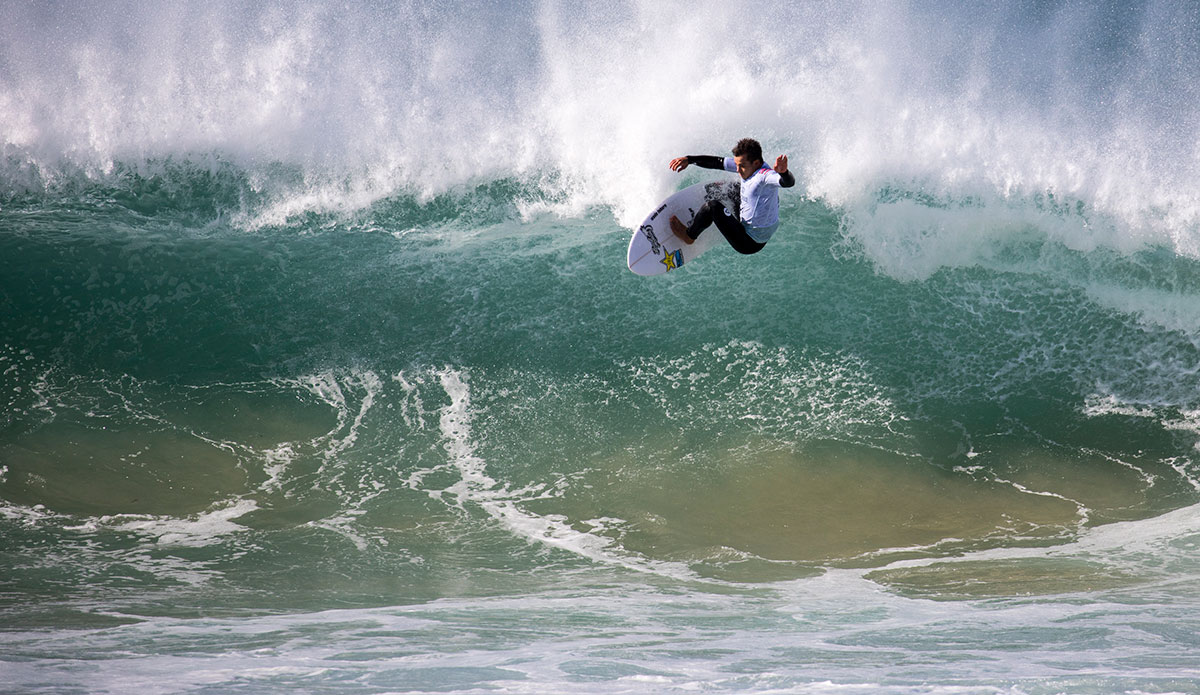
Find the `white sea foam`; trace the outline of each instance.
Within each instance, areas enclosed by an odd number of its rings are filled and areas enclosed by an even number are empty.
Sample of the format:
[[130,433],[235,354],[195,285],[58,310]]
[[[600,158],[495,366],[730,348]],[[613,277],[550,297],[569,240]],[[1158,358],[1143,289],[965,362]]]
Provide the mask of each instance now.
[[[971,551],[952,555],[898,560],[888,564],[882,569],[889,571],[995,562],[1081,560],[1106,568],[1115,576],[1135,577],[1143,584],[1183,582],[1200,579],[1200,567],[1194,562],[1193,553],[1200,540],[1200,504],[1171,511],[1151,518],[1105,524],[1079,530],[1075,538],[1050,547],[1002,547]],[[860,579],[877,570],[838,570],[843,574],[851,574]],[[883,550],[879,555],[921,548]]]
[[[1123,287],[1093,283],[1087,287],[1088,294],[1095,301],[1114,310],[1137,317],[1140,322],[1150,327],[1160,327],[1184,336],[1195,345],[1200,346],[1200,302],[1195,294],[1186,290],[1171,291],[1160,289],[1132,287]],[[1200,372],[1200,364],[1193,368],[1193,374]]]
[[[909,438],[907,419],[871,373],[868,365],[851,355],[804,351],[799,353],[784,347],[771,348],[755,341],[735,340],[723,345],[708,345],[676,357],[639,358],[626,365],[632,389],[655,396],[662,411],[672,419],[716,423],[732,418],[751,421],[763,432],[788,438],[854,438],[859,443],[892,448]],[[696,398],[679,398],[680,391],[696,394]],[[687,412],[677,412],[680,403],[687,404]]]
[[[513,490],[488,475],[486,461],[477,454],[472,434],[474,416],[468,378],[458,370],[447,368],[437,372],[437,378],[451,401],[440,412],[439,427],[450,464],[459,473],[459,480],[446,488],[425,490],[433,497],[465,510],[476,505],[513,533],[532,542],[565,550],[600,563],[680,578],[693,578],[693,572],[683,565],[638,557],[624,552],[608,537],[601,534],[625,522],[612,518],[600,518],[583,522],[588,530],[577,530],[565,516],[554,514],[539,515],[526,510],[521,503],[539,497],[539,491],[532,489]],[[408,480],[418,490],[424,475],[415,475]]]
[[[315,374],[299,380],[300,385],[333,409],[337,416],[337,425],[327,434],[318,439],[314,444],[323,448],[326,462],[334,461],[339,454],[354,446],[364,421],[382,387],[382,382],[378,375],[369,370],[353,370],[347,374],[336,374],[330,371]],[[345,388],[354,391],[354,398],[348,398]]]
[[103,529],[133,533],[152,538],[160,545],[193,546],[204,546],[220,541],[223,537],[246,530],[245,526],[238,524],[235,520],[259,508],[253,499],[238,499],[215,505],[206,512],[188,517],[177,517],[133,514],[109,515],[87,519],[83,524],[63,527],[68,530],[94,532]]
[[[1080,251],[1105,246],[1124,253],[1154,244],[1200,258],[1200,198],[1196,144],[1200,123],[1193,77],[1200,62],[1193,40],[1200,21],[1187,6],[1156,2],[1144,10],[1065,5],[1030,14],[1002,6],[982,9],[936,2],[889,5],[836,1],[755,8],[756,32],[743,31],[744,9],[718,4],[632,0],[600,6],[529,2],[513,7],[474,5],[437,8],[406,2],[348,9],[329,2],[273,9],[222,1],[191,8],[110,3],[103,8],[27,5],[9,7],[0,43],[7,70],[0,76],[3,176],[12,186],[73,175],[104,176],[130,166],[149,172],[173,159],[188,158],[218,168],[229,162],[243,169],[259,204],[241,211],[245,225],[275,224],[307,211],[350,211],[403,191],[427,198],[494,178],[516,177],[550,194],[521,201],[523,214],[578,214],[596,204],[611,207],[620,223],[632,226],[668,191],[691,179],[668,172],[666,162],[678,153],[723,152],[740,136],[756,135],[772,155],[788,151],[805,192],[844,210],[846,239],[885,272],[901,278],[925,278],[941,267],[974,263],[1014,239],[1030,235]],[[501,42],[461,41],[462,35],[505,35]]]
[[267,478],[260,487],[263,491],[277,491],[281,488],[283,477],[288,467],[298,456],[293,444],[284,443],[263,452],[264,466],[264,472]]
[[27,526],[32,526],[48,521],[59,522],[64,518],[40,504],[28,505],[22,505],[9,502],[5,500],[0,500],[0,518],[20,523]]
[[[1147,637],[1139,616],[1155,607],[1062,601],[989,603],[918,601],[895,596],[846,572],[835,572],[764,593],[665,592],[619,585],[533,595],[434,601],[424,605],[260,615],[246,618],[150,619],[118,629],[74,630],[67,636],[32,630],[10,633],[12,638],[47,650],[86,649],[89,654],[107,654],[83,675],[76,664],[60,659],[14,661],[8,678],[17,685],[63,683],[104,690],[173,693],[204,687],[317,688],[331,682],[370,681],[403,693],[456,686],[455,692],[586,693],[704,692],[923,695],[1023,694],[1040,690],[1073,691],[1082,681],[1102,692],[1138,693],[1130,684],[1162,682],[1190,685],[1197,674],[1186,662],[1186,649],[1156,632]],[[987,648],[992,634],[1005,648]],[[163,643],[190,649],[162,650]],[[1138,657],[1162,666],[1139,665]]]
[[1200,536],[1200,503],[1175,510],[1147,519],[1109,524],[1092,528],[1083,533],[1077,542],[1066,548],[1062,552],[1080,551],[1093,554],[1100,557],[1128,555],[1157,556],[1164,560],[1170,559],[1166,555],[1180,552],[1169,547],[1177,540]]

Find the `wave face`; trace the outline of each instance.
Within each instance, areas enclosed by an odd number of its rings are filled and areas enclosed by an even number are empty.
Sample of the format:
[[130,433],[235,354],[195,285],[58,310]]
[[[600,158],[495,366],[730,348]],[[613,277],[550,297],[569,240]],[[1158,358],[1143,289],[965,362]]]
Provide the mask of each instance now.
[[[114,2],[7,6],[0,41],[0,661],[20,691],[577,692],[1133,693],[1195,691],[1200,527],[1200,98],[1200,11],[1184,3],[1015,3],[992,9],[948,3],[477,3],[207,3],[201,7]],[[673,155],[723,152],[747,134],[789,157],[800,186],[781,193],[782,225],[765,252],[746,258],[722,248],[663,278],[637,278],[623,267],[629,233],[671,191],[722,173],[667,170]]]

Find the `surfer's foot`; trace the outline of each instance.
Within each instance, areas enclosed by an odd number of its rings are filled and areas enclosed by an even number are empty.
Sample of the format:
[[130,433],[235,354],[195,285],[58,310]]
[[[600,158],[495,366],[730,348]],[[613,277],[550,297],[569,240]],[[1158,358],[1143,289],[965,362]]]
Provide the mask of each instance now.
[[687,244],[691,245],[694,241],[687,233],[688,227],[674,215],[672,215],[669,221],[673,233]]

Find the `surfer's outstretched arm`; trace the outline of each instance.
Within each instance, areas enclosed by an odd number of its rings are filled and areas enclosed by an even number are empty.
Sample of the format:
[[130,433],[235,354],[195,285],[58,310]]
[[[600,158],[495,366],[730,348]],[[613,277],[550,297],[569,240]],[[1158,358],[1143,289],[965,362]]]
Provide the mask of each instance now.
[[787,155],[780,155],[776,160],[774,169],[780,176],[780,181],[779,185],[784,188],[789,188],[795,185],[795,178],[788,169],[788,160]]
[[690,155],[673,159],[670,163],[670,168],[674,171],[678,172],[683,170],[688,166],[692,164],[704,168],[720,170],[724,170],[724,157],[708,155]]

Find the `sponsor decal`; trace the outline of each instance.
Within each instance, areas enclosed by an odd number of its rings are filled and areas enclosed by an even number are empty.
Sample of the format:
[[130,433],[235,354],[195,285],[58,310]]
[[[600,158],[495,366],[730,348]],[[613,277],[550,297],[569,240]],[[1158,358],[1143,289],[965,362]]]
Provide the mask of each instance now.
[[740,182],[712,182],[705,185],[705,201],[712,201],[714,200],[722,203],[729,211],[731,215],[736,217],[740,212]]
[[679,267],[683,264],[682,254],[681,250],[677,250],[673,251],[667,250],[660,262],[666,266],[668,272]]
[[656,236],[653,226],[649,224],[646,224],[641,226],[640,230],[650,243],[651,244],[652,252],[656,255],[660,253],[662,249],[661,245]]

